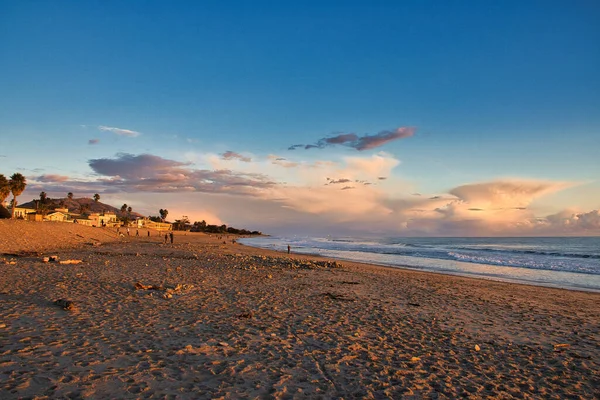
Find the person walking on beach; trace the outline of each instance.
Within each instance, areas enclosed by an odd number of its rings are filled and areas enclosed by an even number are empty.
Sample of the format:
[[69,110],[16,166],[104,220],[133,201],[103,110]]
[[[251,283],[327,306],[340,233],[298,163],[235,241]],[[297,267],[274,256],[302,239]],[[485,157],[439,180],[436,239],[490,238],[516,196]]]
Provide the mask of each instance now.
[[150,232],[148,229],[147,234],[147,236],[150,237]]
[[174,236],[173,232],[170,232],[170,241],[172,245],[174,240]]
[[287,253],[290,254],[291,253],[291,249],[290,245],[287,245]]
[[136,229],[136,237],[137,237],[141,236],[139,234],[139,229]]
[[167,244],[168,239],[168,235],[166,232],[164,238],[164,243]]
[[127,235],[130,236],[130,230],[128,226],[127,229]]

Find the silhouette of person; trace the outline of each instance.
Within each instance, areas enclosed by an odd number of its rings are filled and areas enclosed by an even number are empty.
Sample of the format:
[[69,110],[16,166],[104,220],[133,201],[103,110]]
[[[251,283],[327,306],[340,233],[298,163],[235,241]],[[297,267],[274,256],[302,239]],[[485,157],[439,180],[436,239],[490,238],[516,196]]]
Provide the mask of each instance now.
[[173,232],[170,232],[170,241],[172,245],[174,240],[174,236]]
[[287,249],[288,254],[290,254],[291,250],[290,244],[289,246],[288,244]]
[[164,238],[164,243],[166,244],[168,240],[168,235],[166,232]]

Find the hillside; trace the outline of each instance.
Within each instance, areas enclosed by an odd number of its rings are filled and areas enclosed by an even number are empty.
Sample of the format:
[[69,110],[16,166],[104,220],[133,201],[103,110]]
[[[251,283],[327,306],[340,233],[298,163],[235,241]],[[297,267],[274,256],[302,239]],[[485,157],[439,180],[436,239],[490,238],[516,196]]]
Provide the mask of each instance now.
[[[91,198],[75,198],[71,199],[67,198],[59,198],[57,199],[47,198],[46,203],[49,210],[53,210],[56,208],[68,208],[70,213],[80,213],[84,212],[92,213],[113,212],[120,217],[126,216],[127,213],[122,213],[119,208],[100,202],[101,201],[96,202]],[[36,202],[39,202],[39,199],[33,199],[30,201],[25,203],[19,204],[19,207],[36,208]],[[143,217],[143,215],[133,211],[130,215],[132,217]]]

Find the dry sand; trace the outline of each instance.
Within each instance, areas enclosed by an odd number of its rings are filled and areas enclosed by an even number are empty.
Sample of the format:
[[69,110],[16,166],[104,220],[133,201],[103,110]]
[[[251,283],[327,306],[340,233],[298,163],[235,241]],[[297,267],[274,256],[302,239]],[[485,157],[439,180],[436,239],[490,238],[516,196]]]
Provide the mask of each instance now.
[[[120,238],[111,230],[66,224],[0,220],[0,398],[208,398],[393,398],[600,398],[600,294],[589,293],[479,280],[343,262],[336,264],[316,259],[255,249],[200,234],[175,234],[175,244],[164,245],[162,236]],[[42,263],[42,256],[58,255],[61,260],[82,260],[81,264]],[[52,303],[59,298],[73,300],[75,307],[68,311]],[[169,290],[134,289],[137,282]]]

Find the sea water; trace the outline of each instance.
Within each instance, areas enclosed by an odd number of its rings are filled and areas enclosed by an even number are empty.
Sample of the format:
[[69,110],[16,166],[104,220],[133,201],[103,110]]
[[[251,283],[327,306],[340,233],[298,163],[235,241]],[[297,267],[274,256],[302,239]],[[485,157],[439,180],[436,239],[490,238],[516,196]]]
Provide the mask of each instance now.
[[279,251],[287,251],[287,245],[291,247],[293,253],[312,254],[345,260],[422,270],[427,271],[530,284],[579,290],[600,291],[600,237],[490,238],[392,238],[316,237],[279,237],[269,236],[241,239],[241,243],[251,246],[271,249]]

